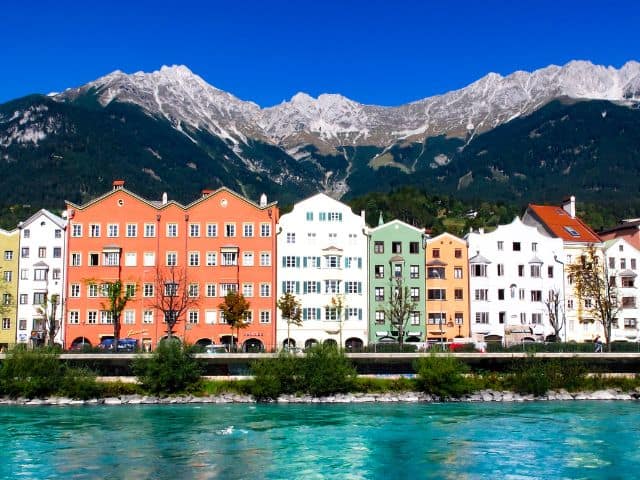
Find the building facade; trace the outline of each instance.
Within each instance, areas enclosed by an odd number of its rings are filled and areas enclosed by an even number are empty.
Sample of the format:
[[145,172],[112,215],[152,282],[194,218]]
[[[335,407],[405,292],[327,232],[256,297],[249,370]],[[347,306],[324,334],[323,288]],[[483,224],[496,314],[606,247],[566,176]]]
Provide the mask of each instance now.
[[0,349],[7,349],[16,343],[16,307],[18,282],[19,248],[19,232],[16,228],[10,232],[0,228],[0,251],[1,252],[0,263]]
[[527,226],[517,216],[511,224],[498,226],[496,230],[486,233],[482,230],[467,235],[469,252],[471,321],[471,332],[476,341],[500,341],[508,345],[525,341],[536,341],[545,340],[554,333],[549,320],[549,314],[546,302],[553,292],[562,298],[563,288],[562,266],[555,260],[563,251],[563,240],[541,234],[535,227]]
[[565,280],[564,284],[565,298],[564,308],[566,319],[566,334],[563,340],[581,342],[593,340],[598,335],[603,336],[602,325],[592,321],[583,303],[589,299],[580,300],[575,290],[575,285],[567,267],[577,261],[586,254],[591,246],[595,248],[597,256],[602,259],[603,255],[603,244],[599,236],[585,223],[576,214],[575,196],[570,196],[559,206],[538,205],[530,204],[523,217],[523,223],[536,227],[541,234],[554,238],[560,238],[563,243],[563,252],[557,259],[559,264],[563,267]]
[[426,340],[431,343],[442,341],[452,342],[457,338],[468,338],[470,333],[469,286],[468,250],[466,241],[448,233],[444,233],[436,237],[428,239],[426,243],[426,305],[427,325]]
[[[391,305],[414,305],[403,322],[404,342],[424,342],[426,331],[425,298],[425,275],[423,241],[425,236],[423,231],[399,220],[394,220],[369,230],[369,343],[399,340],[399,330],[390,318]],[[405,299],[392,299],[392,295],[398,295],[398,291]]]
[[[232,343],[247,351],[273,348],[275,340],[275,229],[279,214],[276,203],[267,203],[264,194],[257,204],[226,188],[203,191],[201,198],[186,206],[163,197],[162,201],[148,201],[125,189],[123,181],[115,181],[113,190],[83,205],[67,204],[68,226],[67,327],[65,336],[67,348],[91,342],[92,346],[113,335],[113,321],[105,306],[108,283],[120,280],[132,297],[122,314],[120,336],[138,339],[146,350],[154,348],[168,333],[166,318],[180,316],[173,334],[188,343]],[[240,291],[251,304],[246,317],[247,327],[234,332],[221,316],[220,305],[228,291]]]
[[41,210],[18,225],[20,236],[20,249],[17,318],[17,343],[30,343],[32,347],[42,345],[47,339],[47,318],[56,321],[57,329],[54,341],[62,346],[64,322],[62,323],[64,303],[66,237],[65,233],[66,221],[46,210]]
[[640,306],[638,302],[638,291],[637,276],[640,263],[640,251],[623,238],[617,238],[605,242],[604,247],[605,260],[610,283],[615,286],[614,291],[617,299],[618,309],[616,316],[616,321],[612,324],[611,341],[629,341],[634,342],[639,340],[638,321],[640,314]]
[[281,216],[278,228],[278,263],[278,298],[287,292],[294,294],[303,305],[302,326],[288,326],[279,311],[277,330],[279,347],[289,344],[301,348],[324,342],[334,343],[356,350],[366,344],[368,336],[368,314],[367,253],[368,243],[364,213],[359,216],[353,213],[350,207],[324,194],[320,193],[295,204],[291,212]]

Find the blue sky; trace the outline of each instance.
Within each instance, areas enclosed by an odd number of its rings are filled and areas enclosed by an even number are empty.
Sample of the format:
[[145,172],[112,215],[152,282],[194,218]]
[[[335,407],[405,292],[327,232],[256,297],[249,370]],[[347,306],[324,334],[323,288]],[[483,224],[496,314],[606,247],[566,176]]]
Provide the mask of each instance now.
[[289,2],[283,1],[201,1],[183,0],[167,5],[159,1],[60,2],[6,2],[2,8],[2,44],[0,60],[0,103],[31,93],[45,93],[83,84],[118,68],[126,72],[157,70],[163,64],[183,64],[215,86],[263,106],[275,105],[302,90],[312,95],[337,92],[362,103],[396,105],[465,86],[491,71],[506,74],[519,69],[532,70],[554,63],[563,64],[575,58],[618,67],[630,59],[640,60],[640,9],[634,1],[546,0],[531,2],[486,0],[447,2],[389,0]]

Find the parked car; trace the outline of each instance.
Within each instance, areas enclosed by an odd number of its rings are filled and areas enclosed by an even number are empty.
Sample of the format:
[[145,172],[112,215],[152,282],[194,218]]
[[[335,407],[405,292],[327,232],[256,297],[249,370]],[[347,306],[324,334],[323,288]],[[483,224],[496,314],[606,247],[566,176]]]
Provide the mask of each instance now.
[[[118,351],[123,352],[135,352],[138,348],[138,340],[131,338],[124,338],[118,340]],[[114,346],[113,343],[114,343],[113,339],[103,339],[98,347],[104,350],[112,351]]]

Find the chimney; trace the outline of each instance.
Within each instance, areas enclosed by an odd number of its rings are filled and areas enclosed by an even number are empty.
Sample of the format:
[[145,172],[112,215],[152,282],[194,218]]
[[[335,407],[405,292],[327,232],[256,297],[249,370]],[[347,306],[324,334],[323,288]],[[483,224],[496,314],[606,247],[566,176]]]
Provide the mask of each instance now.
[[575,218],[576,213],[575,208],[575,196],[571,195],[571,196],[564,199],[562,205],[563,210],[567,213],[568,213],[571,218]]
[[204,189],[200,191],[202,192],[201,193],[202,197],[205,197],[213,193],[213,190],[209,189]]
[[162,194],[162,205],[166,205],[168,201],[167,191]]
[[125,181],[123,180],[115,180],[112,182],[113,190],[116,190],[124,187]]
[[260,197],[260,201],[259,203],[260,207],[266,207],[267,203],[267,197],[265,193],[262,193]]

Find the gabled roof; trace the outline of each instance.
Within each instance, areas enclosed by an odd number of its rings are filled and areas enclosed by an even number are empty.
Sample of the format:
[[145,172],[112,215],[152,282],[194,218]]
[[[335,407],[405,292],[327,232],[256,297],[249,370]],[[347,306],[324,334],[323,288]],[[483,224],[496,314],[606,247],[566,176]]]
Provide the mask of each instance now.
[[376,232],[383,229],[388,228],[394,225],[398,225],[403,227],[414,231],[417,233],[424,235],[424,230],[417,227],[411,225],[399,219],[395,219],[388,222],[382,224],[378,224],[378,226],[369,229],[370,233]]
[[630,221],[624,221],[613,227],[608,229],[601,230],[598,234],[606,234],[620,231],[629,230],[637,231],[636,230],[640,229],[640,220],[634,219]]
[[45,209],[41,209],[26,220],[18,225],[22,228],[29,225],[35,221],[41,216],[45,216],[55,224],[63,229],[67,226],[65,220],[58,216]]
[[428,245],[438,240],[442,237],[449,237],[453,239],[455,241],[459,242],[463,244],[467,244],[466,243],[465,239],[456,236],[448,232],[443,232],[435,237],[427,239],[427,245]]
[[529,204],[528,209],[542,224],[550,234],[567,242],[588,243],[599,243],[603,240],[587,225],[576,216],[572,218],[561,206],[553,206]]

